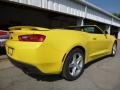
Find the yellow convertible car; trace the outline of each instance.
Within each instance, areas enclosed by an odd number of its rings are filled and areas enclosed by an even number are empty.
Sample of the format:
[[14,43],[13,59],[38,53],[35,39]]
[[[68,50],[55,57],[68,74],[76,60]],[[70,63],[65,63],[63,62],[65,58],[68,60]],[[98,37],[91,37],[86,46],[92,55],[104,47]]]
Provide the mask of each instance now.
[[90,25],[86,26],[72,26],[63,28],[51,29],[43,28],[39,27],[25,26],[19,26],[11,27],[10,30],[10,37],[8,41],[6,43],[6,48],[7,54],[13,64],[21,69],[26,73],[35,74],[45,74],[49,75],[54,74],[60,74],[67,80],[74,80],[78,78],[82,73],[84,69],[84,65],[87,63],[92,61],[98,58],[108,55],[115,56],[117,48],[117,42],[114,36],[112,36],[105,31],[104,31],[97,26],[93,25]]

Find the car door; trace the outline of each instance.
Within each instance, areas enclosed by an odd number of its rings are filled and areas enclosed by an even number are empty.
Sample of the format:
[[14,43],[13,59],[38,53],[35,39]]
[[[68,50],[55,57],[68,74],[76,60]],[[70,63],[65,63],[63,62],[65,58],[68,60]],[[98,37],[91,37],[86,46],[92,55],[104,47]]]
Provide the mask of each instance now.
[[93,59],[98,57],[105,53],[107,53],[107,46],[108,48],[107,44],[108,46],[108,41],[107,36],[102,32],[104,31],[102,31],[98,28],[94,26],[90,26],[85,28],[84,27],[84,31],[88,33],[89,38],[88,39],[88,48],[89,58]]
[[102,30],[96,27],[95,26],[94,35],[96,38],[96,42],[98,43],[97,52],[100,53],[100,52],[103,53],[107,52],[108,47],[110,42],[109,41],[109,35],[105,34],[106,33]]

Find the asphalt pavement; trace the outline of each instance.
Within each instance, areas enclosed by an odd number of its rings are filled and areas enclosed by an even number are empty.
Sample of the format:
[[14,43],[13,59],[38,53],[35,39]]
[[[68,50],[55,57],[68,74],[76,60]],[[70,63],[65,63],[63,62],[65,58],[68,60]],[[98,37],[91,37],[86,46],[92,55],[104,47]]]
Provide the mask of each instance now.
[[[97,61],[86,66],[84,73],[82,74],[80,78],[74,81],[67,81],[59,76],[49,76],[41,77],[39,76],[38,80],[25,74],[19,69],[15,67],[11,64],[7,58],[3,58],[3,60],[0,60],[0,90],[120,90],[120,43],[118,44],[118,48],[117,55],[114,57],[106,57],[102,58]],[[1,59],[1,55],[0,57]],[[4,57],[6,57],[5,55]]]

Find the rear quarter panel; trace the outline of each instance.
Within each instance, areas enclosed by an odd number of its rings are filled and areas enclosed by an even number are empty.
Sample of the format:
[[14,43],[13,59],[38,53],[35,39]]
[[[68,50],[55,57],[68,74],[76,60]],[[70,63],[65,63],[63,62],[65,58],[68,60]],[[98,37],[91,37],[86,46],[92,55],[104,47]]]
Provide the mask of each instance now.
[[77,46],[80,46],[84,48],[86,52],[85,54],[86,58],[87,61],[87,47],[88,49],[87,44],[87,42],[89,39],[88,35],[86,33],[78,31],[68,30],[52,30],[49,32],[39,32],[39,31],[35,33],[42,33],[40,34],[46,35],[46,39],[44,43],[43,42],[43,46],[46,46],[46,48],[48,44],[50,48],[51,47],[57,49],[55,50],[62,52],[63,56],[66,54],[66,55],[71,51],[69,50],[73,50],[71,49]]

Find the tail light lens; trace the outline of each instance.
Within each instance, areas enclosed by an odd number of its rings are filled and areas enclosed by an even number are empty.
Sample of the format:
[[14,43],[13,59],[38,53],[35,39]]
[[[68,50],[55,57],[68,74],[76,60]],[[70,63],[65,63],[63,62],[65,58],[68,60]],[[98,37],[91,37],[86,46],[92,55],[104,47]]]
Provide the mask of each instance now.
[[0,31],[0,35],[7,35],[7,32]]
[[34,42],[43,42],[45,40],[46,36],[45,35],[37,34],[31,34],[29,35],[24,35],[18,36],[19,41],[23,41]]

